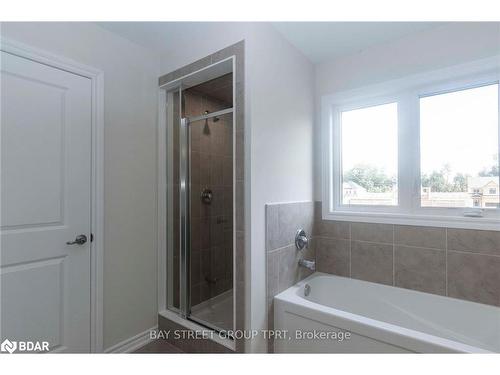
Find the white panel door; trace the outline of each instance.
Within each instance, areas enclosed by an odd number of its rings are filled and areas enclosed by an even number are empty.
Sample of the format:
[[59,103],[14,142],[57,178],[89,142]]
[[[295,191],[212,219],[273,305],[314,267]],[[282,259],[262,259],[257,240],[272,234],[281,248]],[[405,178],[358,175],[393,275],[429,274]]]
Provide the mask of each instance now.
[[[49,341],[51,351],[74,352],[88,352],[90,348],[90,246],[91,158],[91,82],[87,78],[7,53],[2,52],[1,57],[1,245],[0,263],[1,319],[0,332],[1,340],[22,341]],[[82,234],[89,240],[83,244],[65,244]]]

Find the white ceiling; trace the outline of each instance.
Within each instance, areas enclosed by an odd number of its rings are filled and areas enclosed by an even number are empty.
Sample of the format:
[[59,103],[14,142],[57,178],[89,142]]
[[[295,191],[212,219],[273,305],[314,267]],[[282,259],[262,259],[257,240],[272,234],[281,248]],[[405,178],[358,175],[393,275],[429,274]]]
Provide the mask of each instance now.
[[[442,23],[420,22],[273,22],[273,27],[279,32],[292,44],[314,63],[319,63],[335,59],[339,57],[356,53],[371,46],[392,41],[410,34],[443,24]],[[207,23],[203,22],[98,22],[97,24],[102,27],[147,48],[168,52],[177,45],[176,40],[202,35]]]
[[167,52],[176,46],[176,40],[188,34],[193,34],[202,30],[197,30],[203,27],[203,23],[189,22],[96,22],[96,24],[131,41],[150,49],[158,51]]
[[320,63],[356,53],[374,45],[385,43],[443,24],[444,23],[420,22],[278,22],[272,25],[292,44],[314,63]]

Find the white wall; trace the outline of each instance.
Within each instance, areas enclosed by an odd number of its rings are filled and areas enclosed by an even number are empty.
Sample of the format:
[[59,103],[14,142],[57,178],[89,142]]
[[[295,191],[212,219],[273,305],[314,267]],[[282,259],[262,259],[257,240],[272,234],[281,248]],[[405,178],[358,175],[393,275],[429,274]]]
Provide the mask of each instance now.
[[[265,328],[267,318],[265,301],[266,285],[265,228],[265,204],[273,202],[302,201],[309,201],[313,199],[313,147],[314,125],[314,68],[310,62],[278,34],[268,26],[259,28],[256,32],[256,42],[250,51],[249,66],[251,110],[250,114],[251,138],[251,224],[252,256],[251,262],[252,282],[252,329]],[[261,341],[254,343],[253,351],[265,351],[265,344]]]
[[156,235],[156,130],[157,102],[157,79],[159,71],[159,57],[132,43],[95,25],[86,23],[3,23],[1,32],[3,36],[94,67],[104,71],[105,88],[104,97],[105,146],[104,155],[105,180],[104,257],[104,347],[107,348],[123,340],[142,332],[155,325],[157,320]]
[[[312,64],[269,25],[257,23],[244,23],[208,24],[194,25],[179,35],[179,48],[171,48],[173,52],[163,56],[161,65],[162,75],[244,39],[246,44],[245,79],[245,102],[246,140],[247,153],[246,168],[246,192],[251,203],[250,211],[247,210],[247,246],[250,250],[251,262],[247,264],[247,302],[252,307],[247,319],[247,329],[264,329],[266,325],[265,277],[266,273],[265,256],[265,203],[273,202],[312,200],[313,192],[313,175],[314,69]],[[266,347],[264,340],[254,340],[246,350],[254,352],[265,351]]]
[[[500,23],[452,23],[422,31],[395,41],[371,47],[359,53],[341,58],[334,61],[316,65],[316,102],[317,114],[320,110],[319,105],[321,96],[399,78],[418,73],[500,54]],[[321,200],[321,176],[320,125],[318,117],[317,122],[315,142],[315,190],[314,195],[316,200]]]
[[184,23],[173,30],[176,34],[175,42],[167,48],[168,52],[161,55],[161,73],[162,75],[189,64],[228,46],[236,43],[244,39],[247,40],[247,45],[252,40],[255,32],[256,24],[244,22],[239,23],[223,22],[199,22],[195,23]]

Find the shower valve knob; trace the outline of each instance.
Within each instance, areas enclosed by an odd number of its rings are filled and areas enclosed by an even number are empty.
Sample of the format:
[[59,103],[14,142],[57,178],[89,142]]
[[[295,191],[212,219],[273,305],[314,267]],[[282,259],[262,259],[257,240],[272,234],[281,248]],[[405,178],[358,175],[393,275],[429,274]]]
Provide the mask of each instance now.
[[201,199],[203,203],[208,204],[209,204],[212,202],[213,194],[211,190],[207,188],[205,188],[202,193],[201,195]]

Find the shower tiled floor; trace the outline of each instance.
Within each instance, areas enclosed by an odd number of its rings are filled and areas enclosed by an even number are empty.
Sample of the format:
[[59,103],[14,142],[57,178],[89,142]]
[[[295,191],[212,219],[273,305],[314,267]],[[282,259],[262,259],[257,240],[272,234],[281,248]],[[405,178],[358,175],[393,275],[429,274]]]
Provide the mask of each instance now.
[[[209,323],[224,330],[233,330],[233,296],[232,289],[226,292],[209,300],[192,307],[191,312],[192,317]],[[167,340],[158,339],[136,350],[134,353],[184,353],[182,350],[166,341]]]
[[192,307],[191,312],[191,316],[225,330],[233,330],[233,296],[232,289],[226,292],[209,300]]

